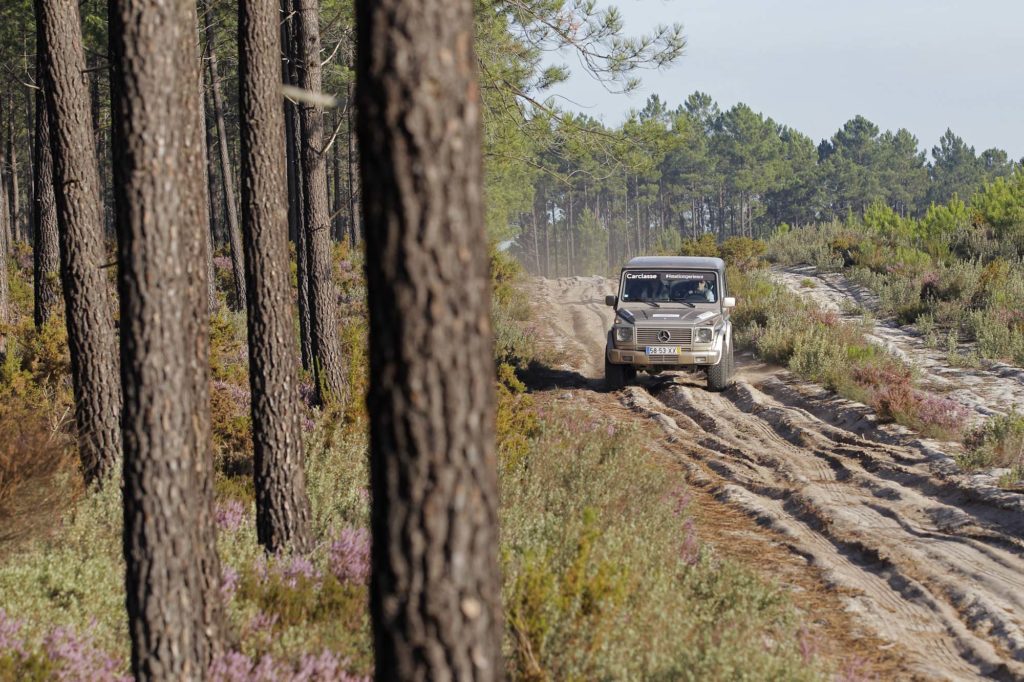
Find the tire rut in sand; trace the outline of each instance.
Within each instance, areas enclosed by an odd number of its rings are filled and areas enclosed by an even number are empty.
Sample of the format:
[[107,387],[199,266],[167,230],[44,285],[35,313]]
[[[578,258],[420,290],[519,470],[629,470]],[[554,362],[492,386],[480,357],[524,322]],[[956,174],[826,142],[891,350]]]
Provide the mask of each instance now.
[[[958,474],[941,446],[889,425],[881,425],[869,409],[798,381],[784,371],[748,366],[740,368],[738,386],[720,394],[709,392],[684,375],[664,377],[624,389],[617,396],[627,408],[656,422],[666,436],[667,448],[686,472],[689,482],[756,519],[795,554],[804,557],[834,589],[856,621],[903,651],[911,672],[923,679],[1024,679],[1024,496],[991,489]],[[570,278],[558,280],[534,280],[531,286],[544,309],[541,332],[567,353],[566,364],[590,377],[599,377],[605,337],[612,316],[601,300],[614,284],[600,278]]]
[[[654,389],[654,396],[638,388],[630,388],[624,400],[642,412],[663,414],[681,433],[674,434],[681,443],[687,436],[700,447],[692,453],[713,472],[719,497],[736,504],[785,536],[790,546],[822,569],[834,584],[856,595],[848,598],[848,606],[885,638],[905,646],[920,675],[955,679],[985,676],[1024,678],[1024,635],[1015,613],[1023,613],[1024,563],[1019,542],[999,528],[982,525],[952,502],[934,499],[912,484],[929,476],[906,471],[918,457],[894,445],[874,441],[822,421],[807,411],[781,403],[742,380],[733,391],[715,395],[695,386],[671,384]],[[887,477],[875,473],[881,469],[903,474]]]

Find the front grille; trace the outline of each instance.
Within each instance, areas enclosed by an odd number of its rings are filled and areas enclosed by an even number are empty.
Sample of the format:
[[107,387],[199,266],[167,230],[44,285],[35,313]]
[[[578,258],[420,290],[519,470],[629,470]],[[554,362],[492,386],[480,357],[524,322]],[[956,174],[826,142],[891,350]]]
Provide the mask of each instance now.
[[679,360],[678,355],[655,355],[653,356],[649,356],[649,359],[652,364],[677,364]]
[[[652,345],[678,345],[688,347],[692,345],[693,329],[689,328],[666,329],[652,328],[637,328],[636,332],[637,340],[636,342],[638,347]],[[669,333],[668,341],[659,339],[659,334],[664,331]]]

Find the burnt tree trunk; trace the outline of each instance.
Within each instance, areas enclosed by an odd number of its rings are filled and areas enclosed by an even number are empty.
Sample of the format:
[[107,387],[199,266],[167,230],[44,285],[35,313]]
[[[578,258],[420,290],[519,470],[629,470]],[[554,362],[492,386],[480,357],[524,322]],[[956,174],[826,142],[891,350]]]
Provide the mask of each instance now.
[[198,60],[195,43],[196,17],[194,4],[182,2],[156,6],[146,0],[115,0],[111,3],[110,50],[114,68],[115,198],[119,243],[122,379],[126,401],[122,423],[124,443],[124,538],[127,606],[134,678],[141,680],[203,679],[218,646],[220,608],[212,513],[212,462],[209,457],[208,344],[205,328],[205,216]]
[[[345,400],[346,392],[338,319],[338,303],[333,271],[327,179],[323,134],[324,118],[323,107],[312,98],[300,103],[302,173],[304,214],[308,272],[313,369],[317,402],[324,405]],[[300,86],[310,93],[319,94],[322,86],[318,0],[294,0],[298,17],[297,26]]]
[[357,91],[370,317],[370,391],[372,523],[373,534],[371,596],[377,679],[499,679],[503,677],[501,600],[498,564],[498,497],[494,437],[495,395],[487,247],[483,223],[480,106],[473,50],[473,3],[468,0],[357,0]]
[[213,19],[208,0],[201,0],[205,21],[205,39],[214,117],[216,122],[219,146],[219,154],[227,231],[232,261],[233,279],[236,290],[236,310],[244,310],[246,306],[246,298],[243,254],[234,189],[234,179],[229,151],[229,143],[215,47],[215,37]]
[[[294,240],[296,249],[297,281],[301,361],[304,370],[312,369],[312,335],[309,309],[308,262],[303,214],[303,189],[301,175],[301,128],[297,103],[285,100],[284,104],[286,131],[289,233]],[[281,12],[285,19],[281,22],[282,66],[282,79],[285,84],[298,85],[298,62],[296,33],[297,21],[290,5],[291,0],[281,0]]]
[[75,0],[35,0],[39,49],[43,57],[46,108],[49,117],[54,187],[60,233],[61,284],[63,289],[81,462],[86,481],[95,482],[114,468],[121,455],[120,417],[122,401],[112,307],[104,270],[103,218],[87,86],[83,74],[85,61],[81,38],[78,5]]
[[299,419],[298,370],[292,338],[293,320],[290,300],[285,173],[285,130],[280,86],[280,49],[279,8],[277,0],[241,0],[239,11],[241,134],[241,179],[242,217],[248,297],[248,336],[258,541],[269,551],[290,550],[304,551],[310,549],[310,509],[305,487],[302,438]]
[[48,118],[45,107],[43,70],[40,63],[37,79],[38,88],[35,95],[37,101],[36,132],[35,138],[34,189],[33,195],[35,206],[32,214],[35,222],[34,231],[33,267],[34,281],[34,324],[40,329],[57,311],[61,301],[59,239],[56,204],[53,183],[53,166]]

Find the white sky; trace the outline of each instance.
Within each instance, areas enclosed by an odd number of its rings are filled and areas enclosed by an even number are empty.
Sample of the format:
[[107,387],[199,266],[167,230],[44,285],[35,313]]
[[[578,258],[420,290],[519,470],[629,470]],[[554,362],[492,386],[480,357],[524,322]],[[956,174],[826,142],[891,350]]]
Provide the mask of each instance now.
[[646,32],[657,23],[683,23],[688,45],[684,57],[667,71],[643,71],[643,86],[631,95],[612,95],[579,68],[574,55],[563,56],[575,75],[555,91],[572,101],[560,101],[561,106],[582,111],[613,125],[619,123],[629,109],[642,107],[649,94],[658,93],[672,109],[696,89],[710,93],[723,110],[740,101],[818,140],[828,138],[847,120],[860,113],[884,130],[905,127],[918,137],[921,147],[930,150],[948,126],[979,152],[990,147],[1004,148],[1015,160],[1024,157],[1024,0],[658,0],[615,0],[624,17],[628,33]]

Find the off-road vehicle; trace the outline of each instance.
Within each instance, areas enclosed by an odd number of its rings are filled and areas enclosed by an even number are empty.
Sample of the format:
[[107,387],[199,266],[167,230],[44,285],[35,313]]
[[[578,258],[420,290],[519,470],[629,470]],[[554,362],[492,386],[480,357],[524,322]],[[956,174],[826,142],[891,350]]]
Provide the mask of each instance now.
[[606,386],[614,391],[635,379],[637,372],[659,373],[665,370],[702,368],[706,371],[709,390],[722,391],[733,383],[734,363],[730,309],[735,306],[735,299],[727,295],[725,262],[718,258],[692,257],[638,257],[629,261],[621,271],[618,294],[606,296],[606,304],[616,309],[615,321],[607,336],[605,367]]

